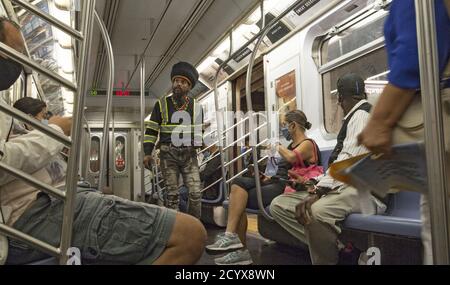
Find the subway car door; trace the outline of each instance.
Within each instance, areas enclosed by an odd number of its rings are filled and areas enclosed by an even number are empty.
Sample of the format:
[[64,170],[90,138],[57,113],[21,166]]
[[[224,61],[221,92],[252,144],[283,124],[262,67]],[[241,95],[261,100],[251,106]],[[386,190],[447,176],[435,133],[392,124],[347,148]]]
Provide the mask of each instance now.
[[111,145],[114,148],[109,151],[110,155],[109,164],[110,168],[109,179],[112,184],[112,191],[114,195],[134,201],[132,185],[132,156],[130,134],[130,130],[118,130],[114,132],[114,136],[110,134],[110,140],[113,140]]
[[90,183],[93,188],[98,188],[99,177],[100,169],[101,159],[103,159],[100,155],[100,151],[103,139],[103,134],[100,132],[91,132],[90,139],[87,147],[88,149],[87,155],[88,159],[87,164],[86,180]]

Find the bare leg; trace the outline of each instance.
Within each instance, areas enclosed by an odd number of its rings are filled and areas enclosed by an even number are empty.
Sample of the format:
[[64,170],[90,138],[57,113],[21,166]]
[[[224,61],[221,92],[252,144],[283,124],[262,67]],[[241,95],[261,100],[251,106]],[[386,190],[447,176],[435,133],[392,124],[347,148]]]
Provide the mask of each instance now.
[[[242,188],[236,185],[232,185],[230,195],[230,200],[228,214],[228,219],[226,231],[233,233],[238,233],[238,228],[241,224],[241,220],[245,211],[248,199],[248,193]],[[246,226],[246,220],[245,222],[245,228]]]
[[196,263],[200,258],[204,250],[207,235],[204,227],[199,220],[187,215],[181,213],[177,213],[174,227],[166,248],[162,254],[154,263],[154,265],[191,265]]
[[246,235],[248,226],[248,222],[246,213],[245,210],[240,219],[239,225],[237,231],[239,238],[244,246],[245,248],[246,246]]

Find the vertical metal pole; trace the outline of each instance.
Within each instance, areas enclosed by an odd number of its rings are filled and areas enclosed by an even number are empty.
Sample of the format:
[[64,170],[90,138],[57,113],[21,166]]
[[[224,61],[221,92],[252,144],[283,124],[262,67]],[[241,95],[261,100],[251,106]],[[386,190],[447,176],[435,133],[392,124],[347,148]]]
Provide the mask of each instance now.
[[251,94],[251,82],[254,64],[256,57],[257,52],[260,45],[269,30],[268,28],[261,36],[258,40],[252,53],[249,63],[247,71],[246,82],[246,95],[247,109],[249,113],[250,133],[250,142],[252,150],[252,154],[253,158],[255,184],[257,192],[257,196],[258,204],[260,212],[265,218],[269,220],[274,220],[265,210],[262,199],[261,186],[261,182],[259,178],[259,169],[258,162],[256,128],[257,128],[255,120],[256,119],[253,113],[253,110]]
[[84,0],[82,10],[82,33],[84,37],[81,47],[77,73],[78,77],[78,88],[77,93],[74,99],[74,115],[71,135],[73,144],[71,150],[71,155],[68,163],[67,178],[66,182],[67,188],[66,192],[67,196],[64,208],[62,233],[61,240],[61,253],[60,264],[66,264],[68,257],[66,254],[71,244],[75,201],[77,187],[80,146],[81,138],[82,120],[84,112],[84,104],[87,91],[87,87],[86,80],[87,76],[93,24],[94,14],[95,0]]
[[261,12],[261,27],[260,31],[261,30],[265,28],[265,21],[264,6],[264,0],[261,0],[260,6]]
[[448,265],[450,261],[449,218],[448,176],[446,178],[446,160],[444,130],[442,111],[442,100],[440,92],[440,83],[435,14],[435,0],[415,0],[418,44],[421,84],[423,110],[424,112],[424,123],[428,177],[428,190],[430,209],[431,225],[434,259],[435,264],[440,265]]
[[250,59],[247,71],[246,84],[246,92],[247,108],[249,112],[250,132],[250,139],[252,150],[254,165],[255,180],[258,204],[260,212],[265,218],[269,220],[274,220],[266,211],[263,204],[260,179],[259,178],[259,171],[257,150],[256,133],[255,117],[253,113],[252,101],[251,96],[251,80],[253,69],[254,64],[258,50],[264,38],[270,30],[269,26],[262,34],[258,40],[255,46]]
[[109,161],[109,182],[109,186],[110,190],[114,195],[114,187],[113,183],[114,179],[114,172],[116,171],[115,166],[114,147],[115,149],[115,113],[113,109],[112,112],[112,119],[111,130],[111,134],[108,138],[110,145],[109,151],[108,153]]
[[98,188],[99,191],[103,191],[105,184],[105,169],[107,158],[106,160],[105,154],[108,148],[109,126],[110,119],[111,115],[112,101],[113,92],[114,76],[114,69],[115,65],[112,45],[106,27],[97,12],[95,10],[95,17],[100,29],[104,42],[109,63],[109,71],[108,84],[106,106],[104,117],[103,139],[102,144],[100,151],[100,166]]
[[216,74],[214,85],[214,100],[216,112],[216,116],[217,132],[219,142],[218,143],[221,161],[221,165],[222,175],[224,183],[224,188],[227,198],[229,195],[229,188],[227,182],[226,184],[227,178],[227,173],[225,165],[225,156],[223,142],[224,141],[223,136],[224,135],[223,130],[225,127],[223,110],[219,110],[219,102],[218,85],[217,87],[218,82],[218,78],[221,68],[222,67],[220,67]]
[[86,154],[88,154],[87,166],[82,174],[84,179],[88,178],[87,177],[87,174],[90,167],[90,159],[91,141],[92,133],[90,128],[89,123],[85,115],[84,118],[83,118],[85,122],[87,131],[87,139],[88,137],[87,145],[87,149]]
[[141,131],[140,154],[140,158],[139,156],[141,168],[141,201],[145,203],[145,176],[144,153],[144,146],[145,130],[145,126],[144,122],[145,118],[145,79],[146,81],[145,75],[146,67],[144,54],[141,59],[140,85],[140,89],[141,95],[140,101]]

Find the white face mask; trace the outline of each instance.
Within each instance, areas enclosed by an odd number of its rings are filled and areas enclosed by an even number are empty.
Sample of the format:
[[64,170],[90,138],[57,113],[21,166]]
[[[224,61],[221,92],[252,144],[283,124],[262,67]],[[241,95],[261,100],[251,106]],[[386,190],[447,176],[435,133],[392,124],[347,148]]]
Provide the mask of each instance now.
[[49,124],[49,121],[47,119],[43,119],[42,121],[41,119],[41,123],[47,125]]

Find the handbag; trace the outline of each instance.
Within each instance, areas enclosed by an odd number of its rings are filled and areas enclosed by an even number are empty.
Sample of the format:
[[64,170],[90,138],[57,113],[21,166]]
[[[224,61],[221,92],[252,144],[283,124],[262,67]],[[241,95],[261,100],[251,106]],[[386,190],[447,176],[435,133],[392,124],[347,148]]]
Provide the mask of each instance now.
[[[305,179],[305,181],[307,181],[313,178],[315,178],[323,174],[323,167],[318,165],[318,164],[313,164],[307,167],[305,165],[302,158],[301,153],[296,150],[292,150],[296,155],[297,159],[296,164],[290,170],[294,172]],[[298,192],[297,191],[288,185],[285,188],[284,192],[285,194]],[[318,152],[317,147],[314,141],[310,140],[313,143],[315,160],[319,163],[317,154]],[[290,181],[295,181],[292,179],[290,179]]]

